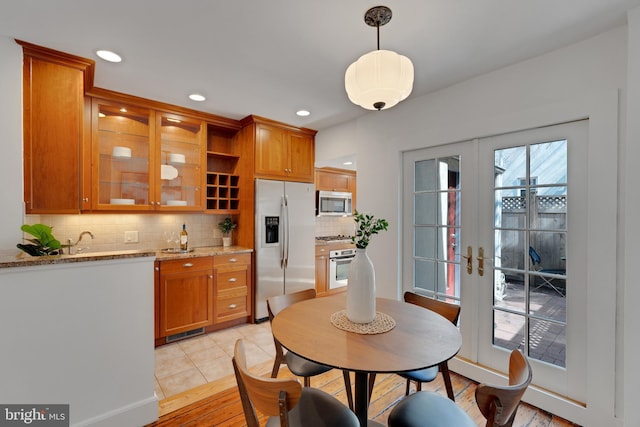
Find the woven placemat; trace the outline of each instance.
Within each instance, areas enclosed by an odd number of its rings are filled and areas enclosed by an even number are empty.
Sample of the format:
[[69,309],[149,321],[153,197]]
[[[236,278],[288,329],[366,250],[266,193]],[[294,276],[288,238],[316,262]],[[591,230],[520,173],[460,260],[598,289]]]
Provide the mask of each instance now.
[[339,329],[360,334],[378,334],[387,332],[394,328],[396,324],[394,319],[388,315],[380,312],[376,312],[376,315],[373,321],[369,323],[355,323],[349,320],[346,314],[346,310],[342,310],[332,314],[330,319],[332,324]]

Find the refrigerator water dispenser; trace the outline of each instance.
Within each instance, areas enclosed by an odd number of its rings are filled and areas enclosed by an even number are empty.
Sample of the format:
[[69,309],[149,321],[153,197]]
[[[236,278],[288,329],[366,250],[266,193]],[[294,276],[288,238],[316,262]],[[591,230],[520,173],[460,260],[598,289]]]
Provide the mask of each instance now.
[[270,244],[279,243],[279,216],[264,216],[265,225],[264,223],[265,229],[265,242],[263,243]]

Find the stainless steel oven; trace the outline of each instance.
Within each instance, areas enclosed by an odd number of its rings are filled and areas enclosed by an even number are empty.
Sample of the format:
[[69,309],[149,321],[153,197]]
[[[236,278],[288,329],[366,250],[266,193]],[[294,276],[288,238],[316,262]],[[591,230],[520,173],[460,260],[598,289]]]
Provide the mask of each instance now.
[[355,255],[355,249],[343,249],[339,250],[334,250],[329,252],[329,289],[333,289],[345,286],[347,285],[349,266]]

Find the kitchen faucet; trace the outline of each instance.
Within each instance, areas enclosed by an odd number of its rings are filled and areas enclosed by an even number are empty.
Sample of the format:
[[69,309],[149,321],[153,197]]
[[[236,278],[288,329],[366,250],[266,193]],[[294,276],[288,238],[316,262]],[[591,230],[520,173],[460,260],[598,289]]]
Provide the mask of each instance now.
[[74,243],[72,243],[72,239],[68,239],[68,244],[63,246],[68,248],[68,253],[69,255],[73,254],[73,247],[77,246],[80,241],[82,240],[83,236],[87,234],[89,235],[92,240],[96,237],[89,231],[84,231],[80,233],[80,234],[77,241]]

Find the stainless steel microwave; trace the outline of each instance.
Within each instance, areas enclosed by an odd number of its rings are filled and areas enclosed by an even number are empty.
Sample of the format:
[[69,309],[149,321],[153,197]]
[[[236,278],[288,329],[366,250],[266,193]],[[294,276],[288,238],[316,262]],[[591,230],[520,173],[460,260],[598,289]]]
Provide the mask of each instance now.
[[320,191],[317,191],[316,198],[316,216],[348,216],[352,215],[352,193],[348,192]]

